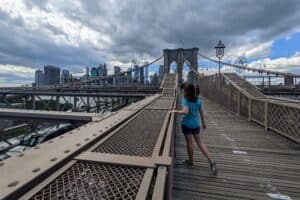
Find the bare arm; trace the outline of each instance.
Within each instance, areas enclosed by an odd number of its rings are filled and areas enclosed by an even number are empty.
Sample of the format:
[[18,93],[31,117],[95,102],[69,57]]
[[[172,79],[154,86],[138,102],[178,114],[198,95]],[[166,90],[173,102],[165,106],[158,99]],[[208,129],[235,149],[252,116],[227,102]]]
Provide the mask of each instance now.
[[204,116],[202,108],[200,108],[199,111],[202,123],[203,129],[206,129],[206,124],[204,118]]
[[189,113],[189,107],[185,106],[184,107],[182,110],[173,110],[169,112],[172,112],[186,115],[187,114]]

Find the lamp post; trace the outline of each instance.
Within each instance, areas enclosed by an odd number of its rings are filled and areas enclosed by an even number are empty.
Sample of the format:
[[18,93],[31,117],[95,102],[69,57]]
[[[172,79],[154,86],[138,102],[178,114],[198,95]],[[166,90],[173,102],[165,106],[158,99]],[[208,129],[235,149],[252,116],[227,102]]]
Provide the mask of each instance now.
[[226,48],[224,44],[223,45],[220,39],[219,42],[215,47],[216,51],[216,56],[219,60],[219,73],[220,75],[220,71],[221,63],[220,65],[221,59],[224,55],[224,49]]

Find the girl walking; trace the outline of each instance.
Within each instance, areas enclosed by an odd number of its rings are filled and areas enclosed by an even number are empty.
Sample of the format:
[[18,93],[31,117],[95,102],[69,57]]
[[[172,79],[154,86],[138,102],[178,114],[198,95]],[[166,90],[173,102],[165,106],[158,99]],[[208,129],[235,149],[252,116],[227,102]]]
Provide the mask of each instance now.
[[[187,148],[188,157],[189,159],[184,162],[188,165],[193,167],[193,138],[197,145],[205,156],[206,156],[210,164],[210,168],[215,176],[217,173],[216,163],[212,159],[211,155],[206,146],[202,141],[200,131],[201,124],[204,131],[206,126],[202,109],[202,102],[197,98],[196,89],[192,84],[188,83],[184,85],[184,97],[182,101],[183,110],[173,110],[170,112],[178,113],[183,115],[181,123],[183,133],[185,137]],[[201,118],[201,123],[199,117],[199,113]]]

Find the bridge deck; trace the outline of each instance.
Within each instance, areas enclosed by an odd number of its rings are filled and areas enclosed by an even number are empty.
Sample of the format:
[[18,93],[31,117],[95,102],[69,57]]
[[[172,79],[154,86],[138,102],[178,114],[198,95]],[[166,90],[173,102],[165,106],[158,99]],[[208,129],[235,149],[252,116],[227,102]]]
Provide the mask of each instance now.
[[176,130],[176,154],[174,172],[174,180],[173,195],[174,199],[271,199],[267,193],[276,194],[287,195],[292,199],[300,199],[300,146],[293,143],[275,133],[265,131],[263,128],[253,123],[248,123],[245,119],[235,116],[219,106],[204,98],[204,108],[208,130],[203,133],[203,138],[217,163],[219,176],[215,177],[211,174],[207,160],[194,145],[194,156],[195,162],[193,167],[188,167],[182,164],[187,157],[184,138],[180,130],[179,121]]

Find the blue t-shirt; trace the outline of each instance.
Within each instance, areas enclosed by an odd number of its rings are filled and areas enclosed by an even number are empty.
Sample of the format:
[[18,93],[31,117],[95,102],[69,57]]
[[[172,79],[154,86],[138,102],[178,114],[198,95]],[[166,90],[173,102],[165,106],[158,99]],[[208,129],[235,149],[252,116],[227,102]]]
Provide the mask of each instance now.
[[187,99],[183,98],[182,101],[182,107],[188,107],[189,109],[189,113],[185,115],[183,115],[181,123],[185,126],[189,128],[197,128],[201,126],[200,121],[199,109],[201,108],[202,104],[202,103],[198,98],[196,102],[189,102]]

